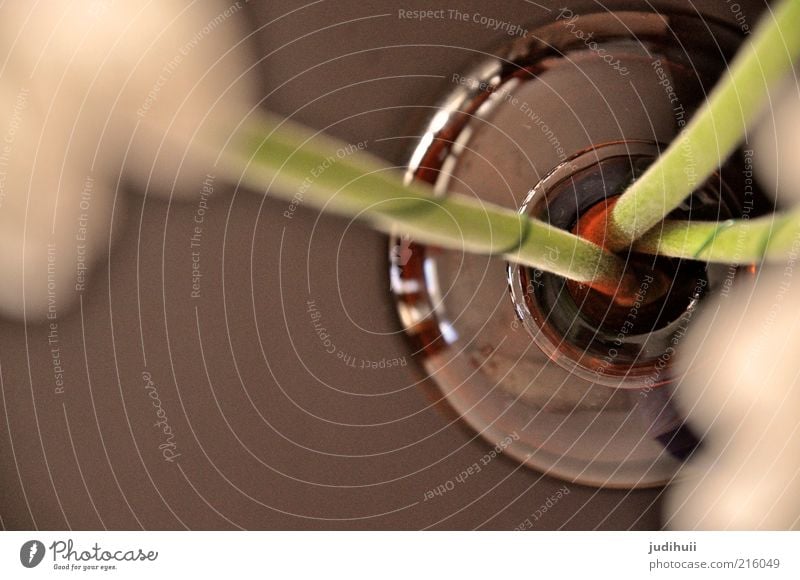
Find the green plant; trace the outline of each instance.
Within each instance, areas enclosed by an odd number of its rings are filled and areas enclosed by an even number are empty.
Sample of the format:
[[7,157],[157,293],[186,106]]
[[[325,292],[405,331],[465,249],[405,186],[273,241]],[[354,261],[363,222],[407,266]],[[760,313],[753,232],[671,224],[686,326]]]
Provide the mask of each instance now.
[[[654,164],[628,188],[615,205],[610,222],[610,246],[615,249],[626,247],[653,228],[673,210],[729,156],[743,139],[746,129],[760,113],[768,99],[768,89],[791,70],[793,62],[800,54],[800,0],[785,0],[759,24],[751,40],[741,48],[726,74],[713,90],[707,101]],[[695,256],[708,240],[693,227],[685,231],[687,248],[682,254]],[[671,228],[674,234],[682,226],[672,223]],[[686,171],[687,164],[692,164],[693,176]]]
[[[408,234],[417,242],[496,256],[598,286],[616,288],[629,282],[623,275],[624,262],[614,254],[585,239],[501,207],[456,194],[438,198],[426,184],[404,182],[399,172],[364,151],[348,151],[348,145],[287,120],[257,112],[233,132],[218,163],[229,176],[259,190],[267,186],[272,194],[328,212],[361,219],[382,232]],[[791,253],[793,240],[800,235],[800,213],[779,214],[752,220],[715,223],[663,221],[665,216],[678,205],[730,155],[765,102],[770,86],[786,74],[800,53],[800,0],[784,0],[759,26],[703,106],[660,158],[623,194],[611,213],[608,247],[618,251],[632,245],[638,251],[710,261],[732,263],[785,259]],[[692,180],[683,168],[688,155],[696,162]]]

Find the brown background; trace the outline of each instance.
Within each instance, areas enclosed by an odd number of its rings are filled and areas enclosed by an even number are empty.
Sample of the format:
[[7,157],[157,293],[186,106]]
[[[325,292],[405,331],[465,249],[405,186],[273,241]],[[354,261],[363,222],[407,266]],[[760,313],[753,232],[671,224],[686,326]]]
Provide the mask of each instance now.
[[[314,298],[335,343],[362,359],[410,357],[388,294],[386,239],[363,228],[299,208],[293,220],[282,218],[287,204],[232,190],[219,182],[210,201],[202,244],[202,298],[191,299],[191,256],[188,244],[196,205],[141,196],[131,187],[123,230],[107,262],[95,269],[78,311],[58,313],[66,382],[63,395],[55,392],[46,325],[3,321],[0,336],[0,515],[4,529],[152,529],[193,528],[322,529],[515,528],[564,485],[500,457],[443,496],[423,502],[425,491],[449,481],[490,449],[470,432],[439,414],[413,383],[422,377],[414,362],[392,371],[351,369],[326,353],[311,329],[305,301]],[[445,86],[442,77],[456,71],[474,54],[467,49],[485,50],[506,36],[472,23],[398,21],[397,8],[455,8],[525,25],[554,19],[554,14],[527,1],[444,3],[327,0],[309,6],[294,1],[252,2],[239,15],[255,33],[253,55],[266,55],[253,70],[267,96],[263,105],[353,142],[368,140],[372,151],[402,165],[408,141],[387,138],[414,134],[422,106],[432,105]],[[539,529],[651,529],[659,526],[660,490],[610,491],[568,484],[570,493],[534,524]],[[141,377],[144,370],[152,374],[181,455],[173,464],[162,460],[154,410]],[[708,12],[734,20],[726,2],[655,2]],[[740,1],[751,24],[759,2]],[[646,7],[646,2],[607,2],[606,7]],[[570,1],[573,11],[595,3]]]

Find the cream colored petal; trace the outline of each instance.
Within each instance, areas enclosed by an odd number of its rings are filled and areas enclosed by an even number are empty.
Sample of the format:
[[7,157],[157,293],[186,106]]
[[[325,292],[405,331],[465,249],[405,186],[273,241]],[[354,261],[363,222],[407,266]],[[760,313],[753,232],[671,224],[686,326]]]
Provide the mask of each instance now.
[[[5,3],[0,11],[0,26],[12,58],[23,75],[31,77],[31,89],[47,108],[54,100],[69,105],[70,113],[64,113],[63,123],[78,125],[95,136],[103,163],[115,168],[124,161],[124,167],[140,188],[147,186],[156,193],[168,194],[174,189],[176,195],[197,196],[197,183],[211,171],[208,159],[191,155],[184,159],[196,129],[203,124],[229,123],[229,114],[238,121],[255,102],[252,76],[244,74],[249,62],[243,24],[246,17],[244,2],[186,2],[175,0],[143,3],[130,0],[111,2],[54,0],[34,8],[17,3]],[[20,39],[14,44],[15,32],[20,31]]]
[[[53,314],[66,313],[85,289],[87,270],[98,258],[105,255],[109,245],[114,195],[107,174],[92,165],[94,146],[81,133],[66,131],[58,113],[47,121],[23,82],[14,84],[7,75],[0,89],[0,127],[2,143],[0,157],[0,249],[0,269],[3,273],[3,283],[0,287],[0,313],[8,316],[41,319]],[[124,210],[124,198],[117,199],[117,212]]]
[[702,452],[692,458],[683,478],[670,487],[665,511],[671,526],[682,529],[784,529],[797,526],[800,521],[800,430],[798,418],[800,397],[800,277],[795,280],[792,267],[766,270],[756,285],[742,287],[708,305],[697,320],[680,353],[680,362],[687,374],[676,392],[677,402],[697,431],[704,433]]
[[54,308],[63,313],[74,304],[84,285],[83,268],[106,255],[114,205],[116,219],[124,215],[124,195],[114,189],[121,176],[141,191],[196,198],[205,175],[213,172],[209,159],[189,150],[193,133],[201,124],[219,122],[220,115],[244,115],[254,99],[250,83],[239,78],[245,67],[246,47],[232,48],[243,38],[241,21],[244,16],[243,3],[169,1],[153,2],[78,0],[51,0],[46,3],[7,2],[0,5],[0,51],[9,56],[0,76],[0,128],[6,138],[0,159],[0,263],[5,278],[0,293],[0,313],[43,319]]
[[771,93],[771,101],[761,119],[752,132],[753,163],[755,172],[767,193],[773,196],[784,206],[790,206],[800,203],[800,90],[797,79],[793,77],[788,79],[777,89]]

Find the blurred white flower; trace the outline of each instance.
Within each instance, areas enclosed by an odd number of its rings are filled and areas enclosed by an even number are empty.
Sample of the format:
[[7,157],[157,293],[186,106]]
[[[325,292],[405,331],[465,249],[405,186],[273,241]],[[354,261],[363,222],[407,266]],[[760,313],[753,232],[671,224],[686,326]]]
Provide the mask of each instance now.
[[770,93],[770,99],[760,120],[753,129],[751,144],[754,151],[754,169],[766,192],[772,196],[781,204],[786,207],[800,203],[800,89],[797,76],[793,75]]
[[0,51],[7,56],[0,70],[0,264],[5,280],[0,290],[0,314],[41,318],[53,305],[65,310],[76,298],[74,289],[78,262],[91,263],[107,251],[113,211],[116,218],[124,216],[124,197],[116,193],[121,174],[141,191],[196,198],[202,178],[209,170],[207,156],[197,155],[191,137],[200,124],[212,124],[232,115],[244,116],[255,101],[254,91],[246,76],[246,51],[240,26],[245,0],[229,3],[213,0],[188,4],[175,0],[142,3],[131,0],[51,0],[46,3],[6,2],[0,8]]
[[703,437],[702,448],[692,458],[679,479],[668,491],[665,516],[669,527],[680,529],[790,529],[800,527],[800,360],[800,280],[793,280],[793,265],[763,272],[757,284],[740,287],[710,304],[697,319],[680,351],[680,362],[686,374],[676,393],[677,403]]

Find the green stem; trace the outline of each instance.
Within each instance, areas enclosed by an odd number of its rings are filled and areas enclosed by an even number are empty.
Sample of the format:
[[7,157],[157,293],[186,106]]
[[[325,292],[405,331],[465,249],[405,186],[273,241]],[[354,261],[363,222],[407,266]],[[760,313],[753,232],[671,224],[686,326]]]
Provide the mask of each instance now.
[[707,101],[654,164],[621,196],[612,213],[612,248],[619,250],[627,246],[664,219],[667,214],[674,209],[728,157],[743,138],[747,127],[757,116],[768,99],[768,89],[791,70],[793,60],[800,56],[800,0],[784,0],[757,27],[750,41],[743,46],[734,59],[729,71],[716,85]]
[[635,242],[634,249],[645,253],[731,264],[747,264],[761,262],[795,262],[800,256],[800,209],[791,212],[769,215],[753,219],[728,220],[723,222],[665,221],[662,226],[654,229]]
[[[404,183],[400,174],[375,157],[355,147],[286,120],[259,113],[257,118],[248,120],[233,134],[216,165],[231,179],[260,190],[269,187],[269,192],[298,206],[306,204],[322,211],[365,220],[374,228],[387,233],[408,235],[416,242],[481,254],[501,256],[507,260],[551,272],[575,280],[613,289],[619,285],[624,267],[622,260],[593,243],[512,210],[457,194],[435,197],[430,187],[419,182]],[[284,214],[288,219],[294,212],[288,204]],[[214,140],[215,133],[212,129],[207,136]]]

